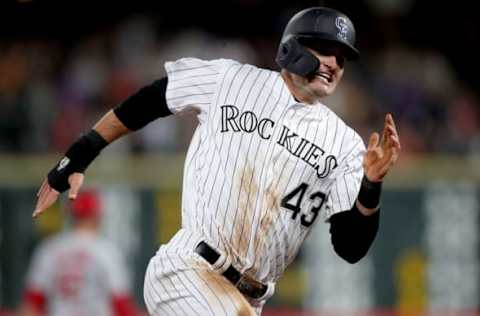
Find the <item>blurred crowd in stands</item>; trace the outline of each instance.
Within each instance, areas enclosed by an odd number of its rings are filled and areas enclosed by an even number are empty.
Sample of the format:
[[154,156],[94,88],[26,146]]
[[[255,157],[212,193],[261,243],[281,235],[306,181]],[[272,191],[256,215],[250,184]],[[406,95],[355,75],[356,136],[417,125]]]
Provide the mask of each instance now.
[[[159,32],[151,19],[143,16],[134,16],[109,28],[96,31],[68,45],[52,39],[32,39],[12,40],[0,44],[0,152],[48,153],[65,151],[69,144],[106,112],[142,86],[165,75],[164,61],[190,56],[208,59],[229,58],[269,68],[276,69],[274,58],[280,34],[267,38],[223,37],[195,28],[169,33]],[[466,154],[480,150],[479,97],[468,84],[458,79],[456,71],[440,51],[409,47],[408,42],[390,42],[387,47],[377,51],[363,51],[359,63],[347,63],[344,79],[340,85],[338,93],[324,102],[358,130],[365,139],[374,130],[380,128],[385,112],[391,112],[396,119],[405,153],[443,153]],[[170,117],[155,122],[128,138],[123,145],[126,152],[184,151],[196,123],[192,117]]]

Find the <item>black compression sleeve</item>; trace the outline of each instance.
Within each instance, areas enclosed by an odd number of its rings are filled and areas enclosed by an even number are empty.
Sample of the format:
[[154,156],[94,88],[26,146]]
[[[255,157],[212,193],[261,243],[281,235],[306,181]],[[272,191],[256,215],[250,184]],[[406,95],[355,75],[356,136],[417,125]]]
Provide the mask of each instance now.
[[166,98],[166,91],[169,78],[165,77],[155,81],[151,84],[142,88],[137,92],[128,98],[114,109],[114,113],[123,124],[129,129],[133,131],[137,130],[145,126],[149,123],[160,117],[164,117],[172,114],[167,105]]
[[351,210],[335,214],[330,219],[330,227],[331,241],[337,254],[349,263],[355,263],[365,256],[374,240],[378,230],[379,222],[380,210],[369,216],[366,216],[361,213],[355,204]]

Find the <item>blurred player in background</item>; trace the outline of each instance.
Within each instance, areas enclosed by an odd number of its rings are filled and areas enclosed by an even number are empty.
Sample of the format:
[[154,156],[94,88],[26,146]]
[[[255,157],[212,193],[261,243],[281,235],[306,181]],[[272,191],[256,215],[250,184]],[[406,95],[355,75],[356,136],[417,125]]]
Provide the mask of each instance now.
[[116,247],[99,235],[101,220],[101,205],[98,193],[92,190],[79,193],[78,198],[71,203],[71,212],[73,223],[72,229],[52,237],[41,243],[35,252],[28,272],[23,302],[20,312],[21,316],[51,315],[57,316],[111,316],[129,316],[138,315],[131,296],[128,275],[124,260]]

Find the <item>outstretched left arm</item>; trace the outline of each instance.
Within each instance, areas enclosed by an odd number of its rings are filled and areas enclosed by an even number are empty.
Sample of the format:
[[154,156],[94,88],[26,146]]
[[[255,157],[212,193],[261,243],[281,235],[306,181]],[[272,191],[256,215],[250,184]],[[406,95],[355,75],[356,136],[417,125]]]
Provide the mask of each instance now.
[[364,176],[356,202],[350,211],[343,212],[333,215],[330,219],[330,225],[331,240],[334,248],[338,255],[350,263],[355,263],[365,256],[373,241],[378,230],[379,222],[380,198],[382,181],[390,169],[397,161],[401,147],[398,134],[393,118],[391,114],[387,114],[385,118],[385,122],[381,138],[378,133],[372,133],[363,162]]

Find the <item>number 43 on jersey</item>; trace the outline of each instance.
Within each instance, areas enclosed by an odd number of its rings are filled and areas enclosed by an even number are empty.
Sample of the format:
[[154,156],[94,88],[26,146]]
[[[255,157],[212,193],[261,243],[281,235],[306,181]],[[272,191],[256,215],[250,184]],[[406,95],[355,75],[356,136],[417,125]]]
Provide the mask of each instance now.
[[[281,201],[281,206],[287,209],[292,211],[292,219],[296,220],[299,213],[301,213],[301,208],[300,206],[304,198],[306,192],[308,188],[308,184],[304,183],[301,184],[285,196]],[[308,197],[312,202],[312,206],[308,213],[312,214],[302,214],[300,218],[300,221],[303,226],[308,227],[313,223],[322,207],[326,199],[326,195],[319,191],[313,193]]]

